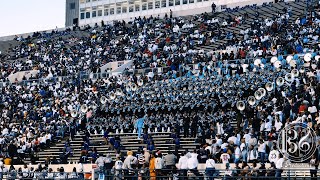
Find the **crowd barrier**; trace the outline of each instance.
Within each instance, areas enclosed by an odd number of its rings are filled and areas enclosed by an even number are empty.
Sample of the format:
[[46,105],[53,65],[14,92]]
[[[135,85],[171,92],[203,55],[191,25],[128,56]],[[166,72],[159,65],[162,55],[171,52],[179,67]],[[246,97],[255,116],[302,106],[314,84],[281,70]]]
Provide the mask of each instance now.
[[[265,164],[265,168],[260,168],[260,163],[258,163],[256,168],[252,168],[252,164],[248,162],[249,168],[248,170],[244,169],[241,169],[241,162],[238,169],[237,169],[233,163],[230,163],[230,166],[227,170],[225,164],[216,164],[212,178],[217,179],[227,179],[230,174],[234,177],[234,173],[238,173],[238,178],[250,179],[250,178],[260,178],[269,179],[275,178],[275,172],[278,170],[270,168],[270,164],[268,163]],[[132,170],[130,175],[126,174],[127,170],[102,170],[97,168],[93,170],[92,179],[110,179],[133,178],[137,179],[142,178],[150,179],[150,174],[147,168],[144,172],[145,173],[141,173],[141,169],[139,170]],[[174,179],[174,177],[179,177],[179,179],[191,179],[210,179],[210,174],[206,171],[205,164],[199,164],[196,173],[192,170],[184,170],[188,172],[184,175],[182,170],[162,169],[161,171],[161,175],[157,175],[157,179],[165,178],[166,179]],[[310,178],[310,169],[309,164],[305,163],[296,163],[289,166],[284,167],[281,171],[281,176],[286,179],[291,178],[299,178],[306,179]],[[264,176],[259,175],[259,172],[264,172],[268,175]],[[316,171],[319,173],[319,170]]]
[[[310,175],[310,170],[311,168],[308,163],[290,163],[289,165],[285,164],[283,170],[282,176],[285,177],[309,177]],[[82,164],[83,171],[86,176],[89,177],[89,173],[91,175],[91,179],[95,179],[99,177],[100,171],[96,164]],[[80,164],[51,164],[47,167],[53,169],[53,172],[57,172],[59,168],[63,167],[65,172],[70,173],[71,173],[74,167],[78,170],[79,170],[80,166]],[[215,169],[219,172],[219,176],[220,178],[224,176],[226,171],[226,165],[224,164],[219,163],[215,164]],[[205,164],[199,164],[198,166],[198,170],[201,174],[205,174]],[[233,162],[229,164],[229,169],[233,171],[237,170],[236,169],[236,166]],[[112,175],[116,172],[113,170],[109,170],[109,173],[106,169],[107,173],[105,173],[114,176]],[[23,165],[14,165],[15,169],[18,170],[19,168],[23,168]],[[268,170],[270,167],[270,163],[266,163],[264,167]],[[38,165],[28,165],[29,170],[32,166],[35,169],[37,169]],[[260,163],[257,163],[257,168],[261,167]],[[9,169],[10,168],[9,164],[4,166]],[[252,163],[248,163],[249,166],[252,167]],[[193,176],[191,172],[189,172],[189,176]],[[164,168],[163,171],[167,171]],[[241,169],[239,170],[238,168],[238,171],[242,171]],[[134,174],[138,175],[138,172]],[[146,176],[150,176],[147,173]],[[239,165],[241,168],[241,163]]]

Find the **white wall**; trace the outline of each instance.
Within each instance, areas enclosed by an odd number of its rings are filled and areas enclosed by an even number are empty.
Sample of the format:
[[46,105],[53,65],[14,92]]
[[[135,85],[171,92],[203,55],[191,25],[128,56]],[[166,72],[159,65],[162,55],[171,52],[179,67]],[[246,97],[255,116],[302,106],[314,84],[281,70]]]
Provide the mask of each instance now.
[[14,83],[16,79],[20,82],[20,80],[21,82],[23,78],[25,75],[26,79],[29,79],[31,76],[32,74],[34,78],[39,72],[39,70],[31,70],[29,71],[22,71],[9,75],[8,78],[11,83]]
[[128,61],[120,61],[112,62],[108,63],[103,66],[100,67],[101,72],[104,73],[107,68],[108,70],[108,68],[112,71],[119,71],[123,68],[121,67],[127,67],[127,65],[132,65],[133,62],[130,60],[126,60]]

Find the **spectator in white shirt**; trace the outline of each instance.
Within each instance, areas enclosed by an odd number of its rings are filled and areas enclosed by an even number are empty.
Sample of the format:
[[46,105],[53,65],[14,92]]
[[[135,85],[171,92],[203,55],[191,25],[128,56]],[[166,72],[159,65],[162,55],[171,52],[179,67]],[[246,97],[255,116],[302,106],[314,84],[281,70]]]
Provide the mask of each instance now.
[[229,143],[233,142],[235,145],[237,142],[237,136],[236,138],[235,133],[233,133],[232,136],[229,137],[228,140]]
[[227,149],[225,149],[227,148],[223,149],[223,154],[221,154],[220,159],[223,164],[229,163],[230,157],[231,156],[227,153]]
[[248,153],[247,148],[247,144],[245,143],[245,139],[242,139],[241,142],[240,149],[242,157],[242,161],[247,162],[247,156],[248,154],[247,151]]
[[284,159],[282,154],[280,154],[280,157],[275,164],[276,166],[276,174],[275,178],[280,180],[281,179],[281,175],[283,171],[283,167]]
[[235,144],[235,151],[234,156],[235,154],[234,159],[235,159],[234,162],[237,163],[240,161],[241,155],[241,151],[239,145]]
[[191,157],[189,158],[187,162],[188,166],[188,168],[192,173],[198,177],[200,177],[201,176],[198,170],[197,169],[199,163],[198,160],[198,153],[197,155],[196,150],[194,150],[194,152],[190,154]]
[[24,178],[28,178],[29,177],[29,173],[30,171],[28,167],[27,168],[27,164],[24,164],[24,167],[22,169],[22,177]]
[[260,139],[258,145],[258,153],[260,158],[260,162],[263,163],[264,163],[265,156],[266,150],[266,144],[262,141],[264,140]]
[[268,158],[270,163],[272,162],[276,163],[277,162],[279,158],[279,153],[277,149],[276,151],[276,147],[273,147],[273,150],[270,151],[269,156]]
[[245,143],[248,144],[251,137],[251,136],[248,131],[249,130],[246,130],[246,134],[244,134],[243,138],[245,139]]
[[209,157],[206,161],[206,171],[205,169],[206,174],[209,178],[209,180],[213,180],[214,179],[213,176],[215,172],[215,162],[212,157],[212,155],[209,155]]
[[183,178],[184,177],[188,176],[187,175],[188,167],[188,158],[186,153],[184,152],[182,152],[177,165],[177,168],[182,171]]
[[258,155],[257,151],[254,147],[254,146],[251,145],[249,150],[248,153],[248,162],[251,163],[257,160]]

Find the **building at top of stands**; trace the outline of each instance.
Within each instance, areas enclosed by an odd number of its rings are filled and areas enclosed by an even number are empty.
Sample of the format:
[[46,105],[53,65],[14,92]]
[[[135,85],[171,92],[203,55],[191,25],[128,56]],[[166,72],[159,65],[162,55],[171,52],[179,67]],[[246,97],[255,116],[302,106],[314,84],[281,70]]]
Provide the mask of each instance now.
[[[274,0],[67,0],[66,11],[66,26],[72,26],[72,24],[77,24],[81,26],[87,24],[91,24],[100,23],[103,19],[103,21],[108,22],[115,20],[124,20],[129,21],[134,19],[134,17],[141,17],[158,16],[158,15],[162,16],[166,14],[170,15],[170,9],[173,13],[173,16],[183,16],[203,13],[212,11],[211,5],[214,3],[216,4],[216,10],[219,11],[223,10],[227,8],[231,8],[235,7],[255,4],[260,5],[264,3],[272,2]],[[75,12],[76,9],[79,12]]]

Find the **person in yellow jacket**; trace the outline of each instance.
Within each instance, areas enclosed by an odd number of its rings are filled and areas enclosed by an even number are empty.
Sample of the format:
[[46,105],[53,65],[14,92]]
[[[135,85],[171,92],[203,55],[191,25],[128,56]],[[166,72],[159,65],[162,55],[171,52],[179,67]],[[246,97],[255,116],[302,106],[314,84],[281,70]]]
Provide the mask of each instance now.
[[4,159],[4,164],[7,165],[11,165],[12,159],[8,157]]
[[152,152],[149,164],[150,178],[150,180],[156,180],[156,176],[155,165],[155,156]]

